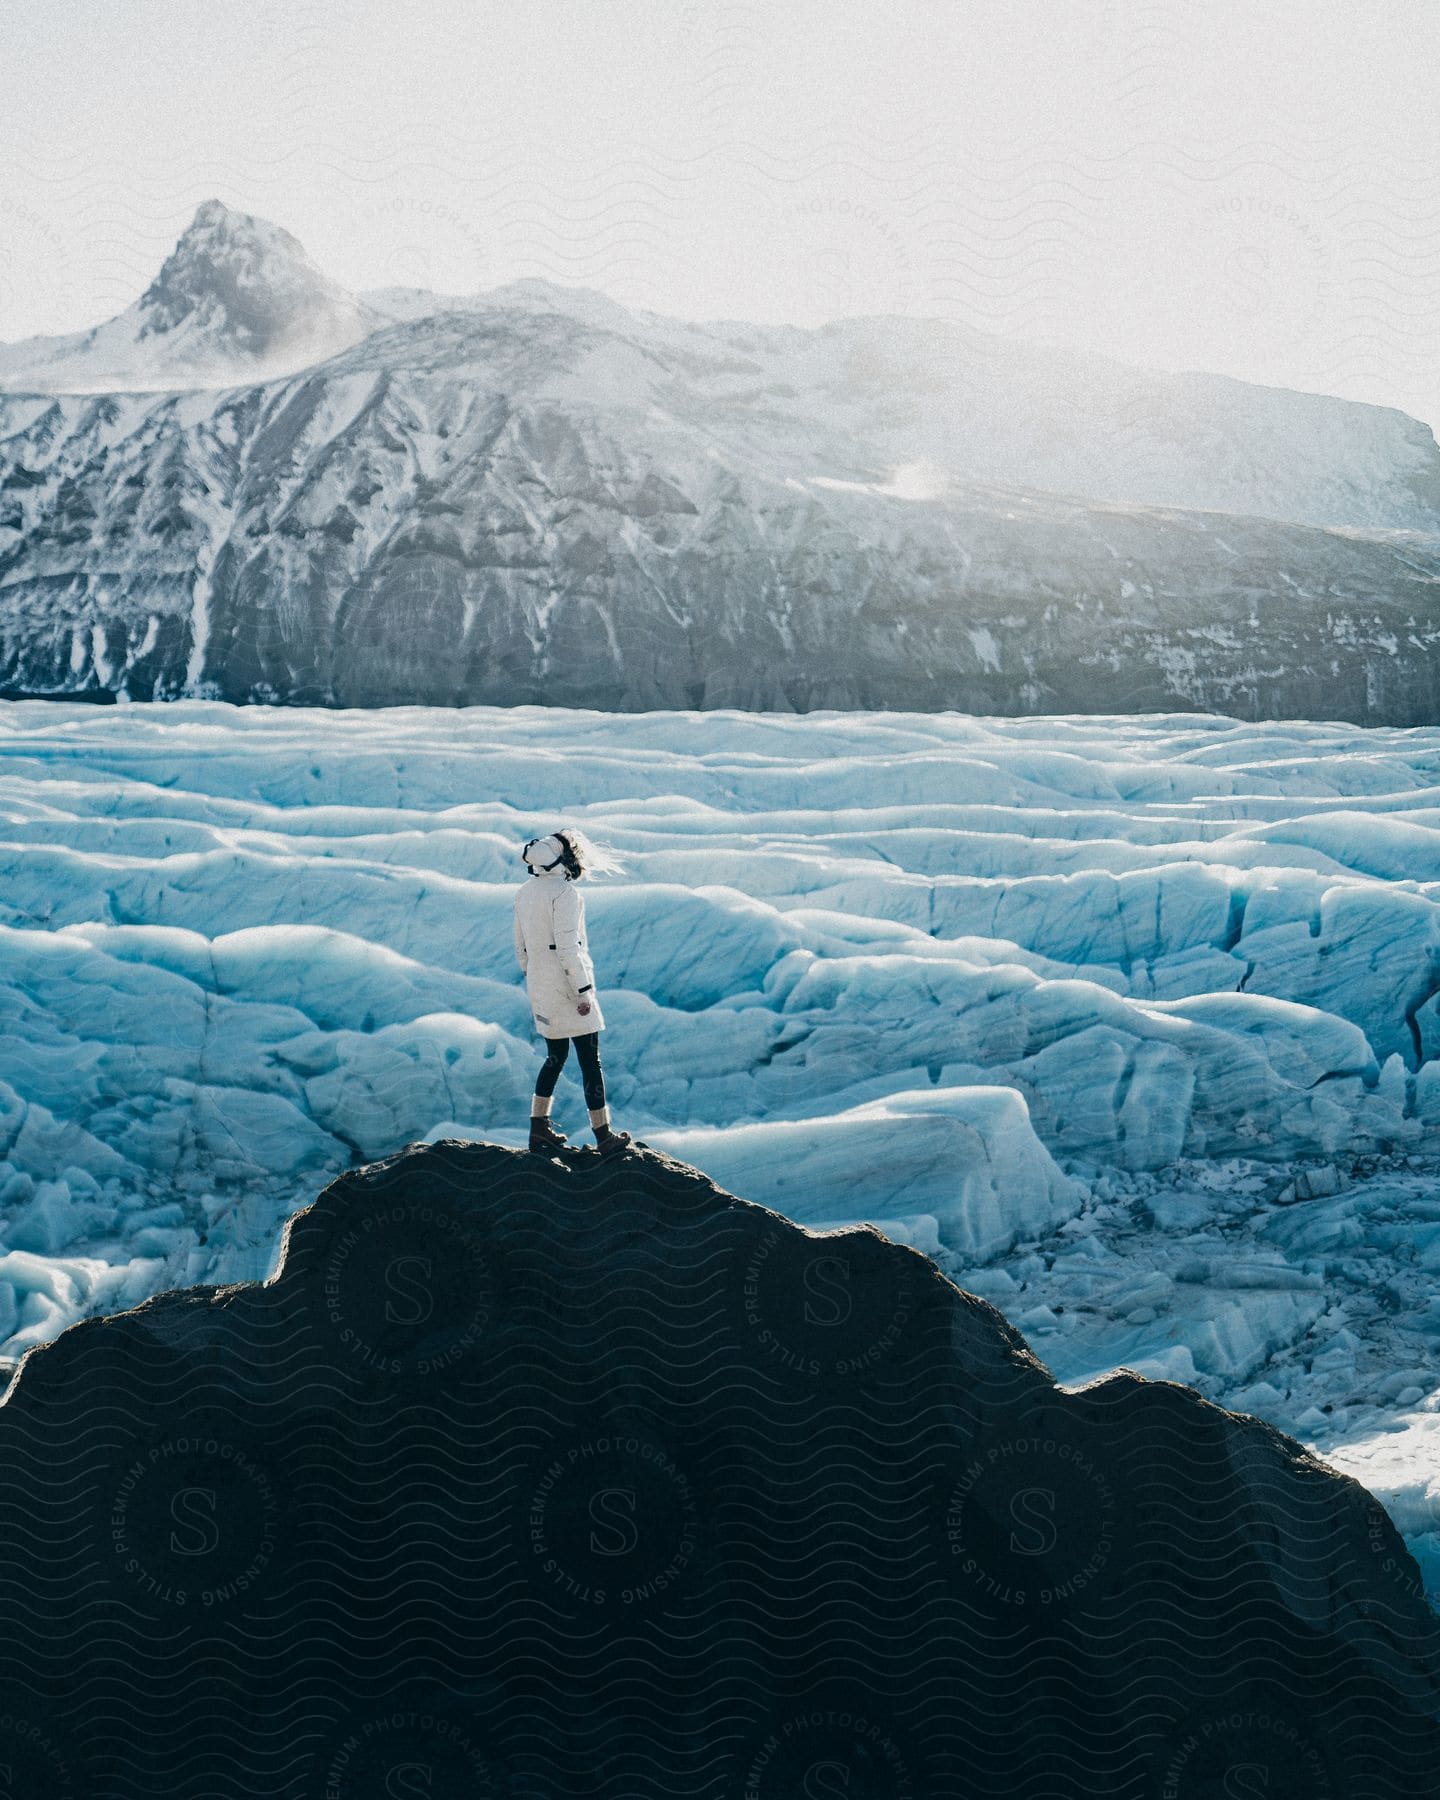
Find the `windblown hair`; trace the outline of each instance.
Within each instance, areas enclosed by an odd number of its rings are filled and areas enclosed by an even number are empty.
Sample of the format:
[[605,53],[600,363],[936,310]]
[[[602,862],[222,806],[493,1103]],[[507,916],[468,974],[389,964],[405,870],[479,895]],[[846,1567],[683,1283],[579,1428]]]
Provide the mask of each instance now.
[[622,858],[610,847],[594,842],[578,829],[566,827],[560,834],[571,844],[582,872],[600,875],[617,874],[623,872],[624,864]]

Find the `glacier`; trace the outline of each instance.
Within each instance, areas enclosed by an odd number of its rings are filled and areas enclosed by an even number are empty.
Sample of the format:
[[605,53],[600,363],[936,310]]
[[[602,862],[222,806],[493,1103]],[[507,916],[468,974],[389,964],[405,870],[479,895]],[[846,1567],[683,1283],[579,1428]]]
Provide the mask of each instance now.
[[[0,1339],[11,1360],[78,1318],[181,1284],[262,1277],[275,1258],[280,1221],[332,1172],[419,1139],[462,1135],[520,1144],[537,1054],[510,944],[509,911],[524,840],[566,820],[621,851],[627,874],[589,888],[590,932],[605,995],[610,1095],[621,1123],[745,1195],[816,1227],[864,1218],[921,1248],[1007,1314],[1064,1382],[1084,1382],[1120,1365],[1180,1380],[1295,1432],[1379,1492],[1440,1587],[1439,1381],[1440,1153],[1440,732],[1180,715],[1003,719],[951,714],[606,713],[534,707],[344,711],[184,701],[164,706],[0,702],[0,1197]],[[556,1106],[562,1128],[584,1122],[571,1071]]]

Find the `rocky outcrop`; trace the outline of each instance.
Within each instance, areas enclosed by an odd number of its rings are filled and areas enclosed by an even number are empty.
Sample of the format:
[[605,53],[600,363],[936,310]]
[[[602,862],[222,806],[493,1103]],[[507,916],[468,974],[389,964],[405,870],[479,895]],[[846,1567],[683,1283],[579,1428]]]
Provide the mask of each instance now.
[[0,1757],[25,1795],[322,1796],[865,1796],[1408,1796],[1435,1794],[1440,1757],[1440,1643],[1399,1538],[1369,1496],[1275,1432],[1174,1387],[1124,1376],[1064,1394],[998,1314],[869,1229],[815,1237],[658,1156],[544,1161],[482,1145],[437,1144],[345,1176],[291,1222],[277,1275],[265,1285],[178,1293],[73,1329],[27,1359],[0,1414],[3,1681]]

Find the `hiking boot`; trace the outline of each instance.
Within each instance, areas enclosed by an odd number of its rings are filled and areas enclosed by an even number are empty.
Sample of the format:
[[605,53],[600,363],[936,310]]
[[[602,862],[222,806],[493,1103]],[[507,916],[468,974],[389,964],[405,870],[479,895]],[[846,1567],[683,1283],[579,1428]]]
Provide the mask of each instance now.
[[533,1154],[549,1155],[568,1147],[568,1139],[553,1126],[548,1118],[531,1118],[528,1150]]
[[596,1149],[603,1158],[622,1154],[631,1148],[632,1140],[629,1132],[609,1130],[603,1138],[597,1138]]

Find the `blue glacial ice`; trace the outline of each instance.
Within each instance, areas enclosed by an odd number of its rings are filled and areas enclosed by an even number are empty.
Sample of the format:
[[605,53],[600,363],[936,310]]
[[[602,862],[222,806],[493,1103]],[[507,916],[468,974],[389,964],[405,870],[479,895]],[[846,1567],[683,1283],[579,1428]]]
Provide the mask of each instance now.
[[[589,891],[590,936],[605,993],[611,1098],[622,1123],[743,1193],[817,1226],[864,1217],[926,1249],[1015,1320],[1064,1380],[1084,1381],[1120,1363],[1186,1380],[1298,1432],[1376,1483],[1425,1555],[1440,1546],[1440,1478],[1425,1474],[1440,1415],[1440,1185],[1440,734],[1193,716],[1005,720],[907,715],[597,714],[536,709],[350,714],[185,702],[165,707],[0,704],[0,1341],[11,1358],[81,1316],[184,1282],[255,1277],[271,1266],[281,1219],[336,1169],[445,1131],[520,1142],[537,1057],[508,927],[521,843],[565,819],[618,847],[628,872]],[[581,1097],[567,1077],[559,1121],[580,1133]]]

